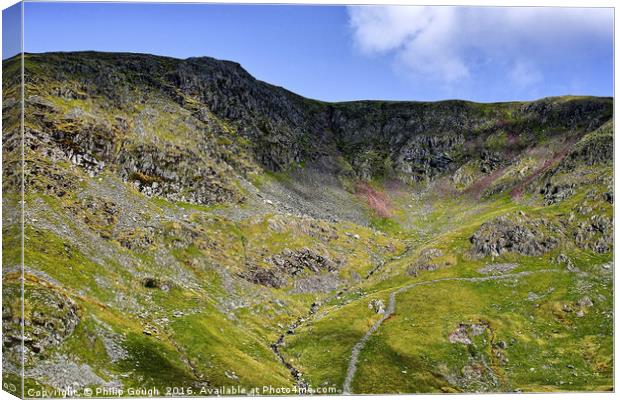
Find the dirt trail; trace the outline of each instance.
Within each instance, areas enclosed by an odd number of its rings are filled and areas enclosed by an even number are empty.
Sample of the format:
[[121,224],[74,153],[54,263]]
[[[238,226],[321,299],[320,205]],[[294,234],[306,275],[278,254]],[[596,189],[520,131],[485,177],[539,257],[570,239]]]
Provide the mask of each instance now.
[[396,302],[396,295],[418,286],[427,285],[442,282],[451,281],[481,282],[485,281],[515,278],[543,272],[561,272],[564,270],[554,269],[543,269],[535,271],[526,271],[517,273],[500,275],[468,278],[462,277],[440,278],[428,281],[414,283],[401,287],[390,294],[388,307],[380,319],[376,321],[360,340],[355,345],[352,350],[347,372],[343,386],[343,394],[351,394],[351,385],[357,369],[359,355],[361,351],[374,332],[378,330],[382,323],[387,319],[395,312]]

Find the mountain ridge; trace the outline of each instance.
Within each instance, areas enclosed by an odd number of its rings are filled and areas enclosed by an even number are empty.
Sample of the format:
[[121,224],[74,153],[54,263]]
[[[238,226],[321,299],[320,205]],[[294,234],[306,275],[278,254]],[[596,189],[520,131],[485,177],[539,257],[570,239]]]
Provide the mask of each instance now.
[[[222,59],[210,56],[191,56],[184,58],[140,52],[125,52],[90,50],[68,50],[66,51],[34,52],[23,52],[25,56],[34,55],[32,56],[59,55],[67,54],[70,55],[125,55],[130,56],[159,58],[180,61],[200,61],[201,59],[223,63],[227,63],[239,68],[259,82],[261,82],[273,87],[284,90],[296,96],[315,102],[331,104],[374,102],[399,103],[430,103],[459,102],[490,105],[497,104],[526,103],[563,98],[594,98],[613,99],[613,96],[602,96],[582,94],[572,94],[552,95],[526,100],[484,101],[478,101],[461,98],[449,98],[437,100],[423,100],[405,99],[401,100],[379,99],[365,98],[335,101],[322,100],[311,98],[287,89],[283,86],[278,85],[256,78],[240,63],[234,60]],[[2,62],[12,62],[20,59],[22,52],[16,55],[5,59]]]
[[[543,117],[562,121],[573,114],[593,111],[599,114],[584,130],[591,130],[601,125],[600,119],[611,116],[611,101],[606,98],[583,97],[549,98],[533,102],[477,103],[462,101],[426,102],[402,102],[366,101],[339,103],[316,102],[255,79],[238,64],[207,58],[183,60],[134,54],[88,53],[48,53],[44,55],[27,55],[26,61],[39,58],[61,77],[65,73],[74,73],[65,65],[75,56],[85,69],[84,55],[92,58],[100,64],[87,67],[101,81],[99,86],[91,89],[98,95],[106,96],[106,93],[97,93],[107,78],[101,75],[113,67],[117,57],[130,57],[131,61],[123,62],[123,70],[141,84],[150,85],[187,109],[188,103],[198,100],[219,118],[234,122],[239,133],[253,141],[255,154],[260,164],[274,171],[283,170],[305,161],[315,161],[326,153],[337,151],[349,158],[348,163],[359,169],[355,164],[380,163],[391,163],[396,173],[411,174],[412,167],[403,160],[413,150],[401,150],[412,138],[429,132],[437,138],[440,131],[457,137],[467,131],[474,131],[499,130],[499,126],[484,127],[485,124],[498,124],[504,118],[516,120],[505,122],[518,133],[524,129],[545,129],[528,120],[541,119],[541,113],[549,113]],[[375,146],[365,142],[378,140],[389,142],[377,159],[368,160],[366,152],[373,151]],[[61,54],[64,66],[57,65],[52,61]],[[421,160],[423,170],[434,160]],[[351,154],[352,148],[339,148],[348,145],[356,146],[357,153]],[[364,171],[361,176],[370,178],[374,171]],[[371,115],[373,123],[363,122],[367,118]],[[446,151],[455,143],[445,143]],[[201,111],[192,110],[199,119]],[[116,79],[123,79],[115,69]],[[383,121],[380,127],[375,121]],[[560,124],[557,128],[568,129]]]

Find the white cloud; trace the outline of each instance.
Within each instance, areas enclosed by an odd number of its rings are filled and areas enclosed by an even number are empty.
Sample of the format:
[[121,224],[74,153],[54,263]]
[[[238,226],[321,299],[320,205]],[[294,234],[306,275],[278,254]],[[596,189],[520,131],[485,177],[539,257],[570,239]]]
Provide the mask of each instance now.
[[427,30],[432,22],[432,15],[427,7],[400,7],[394,6],[388,7],[361,6],[357,7],[349,7],[350,24],[354,32],[355,37],[360,47],[364,52],[369,53],[388,51],[400,47],[406,42],[414,40],[417,33]]
[[613,26],[613,12],[608,9],[594,9],[499,7],[491,8],[477,7],[364,6],[353,6],[348,8],[350,26],[356,46],[366,55],[391,55],[398,66],[405,70],[411,75],[445,84],[453,84],[477,77],[479,66],[490,63],[501,69],[514,84],[523,87],[539,84],[544,78],[538,63],[561,52],[565,53],[592,36],[611,37]]
[[511,81],[516,87],[524,89],[530,88],[543,82],[543,75],[534,65],[534,64],[528,61],[519,60],[510,68],[508,75]]
[[468,77],[470,73],[469,69],[460,54],[459,43],[457,39],[458,34],[457,30],[458,16],[454,8],[438,7],[434,8],[425,8],[424,13],[428,19],[424,21],[426,25],[407,41],[398,55],[398,61],[408,67],[425,75],[439,75],[447,82],[451,82]]

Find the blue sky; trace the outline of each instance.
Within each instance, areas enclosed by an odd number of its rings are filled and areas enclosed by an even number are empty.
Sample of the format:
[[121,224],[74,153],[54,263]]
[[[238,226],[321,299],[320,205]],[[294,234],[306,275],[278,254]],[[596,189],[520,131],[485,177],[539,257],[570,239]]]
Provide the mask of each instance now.
[[12,56],[20,52],[21,52],[21,4],[19,3],[7,8],[2,11],[2,58],[4,59]]
[[563,94],[586,94],[610,96],[613,92],[613,9],[429,7],[258,6],[179,4],[45,3],[25,3],[25,51],[32,52],[87,50],[142,52],[182,58],[205,55],[239,62],[255,77],[312,98],[331,101],[364,99],[431,100],[459,98],[477,101],[523,100]]

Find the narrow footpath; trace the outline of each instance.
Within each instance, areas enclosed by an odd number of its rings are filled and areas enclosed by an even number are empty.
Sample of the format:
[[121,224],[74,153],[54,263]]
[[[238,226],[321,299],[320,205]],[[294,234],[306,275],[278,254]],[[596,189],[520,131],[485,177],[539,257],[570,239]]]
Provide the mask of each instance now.
[[356,373],[359,356],[360,353],[371,336],[377,331],[384,321],[388,318],[395,312],[396,304],[396,295],[409,290],[417,286],[428,285],[441,282],[452,281],[479,282],[506,279],[517,278],[539,273],[552,272],[561,272],[564,270],[554,269],[542,269],[537,271],[526,271],[517,273],[491,276],[466,278],[462,277],[440,278],[428,281],[414,283],[401,287],[390,294],[388,306],[381,318],[375,322],[365,334],[353,347],[343,387],[343,394],[351,394],[351,385]]

